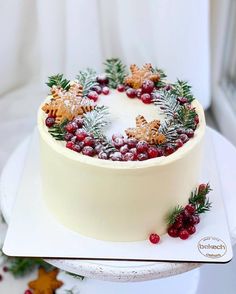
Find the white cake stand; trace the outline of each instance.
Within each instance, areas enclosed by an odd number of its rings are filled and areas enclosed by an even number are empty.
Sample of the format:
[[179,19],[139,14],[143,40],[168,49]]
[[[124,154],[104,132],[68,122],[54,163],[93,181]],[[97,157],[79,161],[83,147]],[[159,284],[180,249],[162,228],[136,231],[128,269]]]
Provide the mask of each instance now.
[[[171,276],[186,272],[199,267],[200,263],[181,263],[159,262],[136,262],[114,261],[103,261],[59,259],[46,259],[47,262],[63,270],[84,276],[88,278],[104,280],[104,281],[125,282],[144,281],[162,278]],[[230,229],[233,245],[236,235],[236,220],[234,216],[234,212],[232,208],[235,207],[236,203],[233,186],[235,186],[236,171],[235,167],[236,163],[236,150],[225,138],[215,131],[208,128],[207,135],[212,136],[215,148],[216,156],[216,164],[218,167],[221,183],[223,195],[225,199],[226,208],[230,225]],[[9,159],[2,173],[0,189],[1,201],[1,207],[3,215],[7,223],[9,222],[13,205],[21,175],[24,164],[25,156],[27,155],[28,145],[30,138],[27,138],[21,143]],[[195,279],[196,281],[196,272]]]

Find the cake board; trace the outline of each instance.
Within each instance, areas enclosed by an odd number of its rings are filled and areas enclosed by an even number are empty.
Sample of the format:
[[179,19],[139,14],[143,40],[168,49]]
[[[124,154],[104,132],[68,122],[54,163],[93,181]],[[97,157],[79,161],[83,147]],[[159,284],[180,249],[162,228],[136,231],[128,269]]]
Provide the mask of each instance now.
[[[178,268],[183,268],[183,266],[182,266],[183,264],[176,264],[176,265],[172,263],[168,264],[172,266],[169,267],[173,270],[172,272],[178,271]],[[148,263],[149,266],[153,265],[151,266],[155,267],[155,265],[158,265],[160,271],[160,264],[162,263]],[[103,262],[101,263],[109,264],[109,262]],[[141,263],[143,264],[141,265],[145,267],[145,263]],[[68,263],[73,262],[71,263],[75,262],[75,261],[68,261],[70,262]],[[198,266],[194,264],[192,267],[196,266]],[[134,267],[135,265],[135,263],[131,263],[133,264]],[[122,264],[125,264],[123,261]],[[89,263],[88,261],[85,262]],[[76,261],[76,262],[78,262],[80,261]],[[95,262],[94,262],[95,264],[97,263]],[[111,264],[113,263],[112,261]],[[113,267],[112,265],[111,268]],[[2,202],[4,202],[3,200]],[[67,262],[66,260],[65,262]],[[3,206],[4,208],[4,205]],[[99,263],[100,265],[100,262]],[[117,262],[116,263],[117,265]]]

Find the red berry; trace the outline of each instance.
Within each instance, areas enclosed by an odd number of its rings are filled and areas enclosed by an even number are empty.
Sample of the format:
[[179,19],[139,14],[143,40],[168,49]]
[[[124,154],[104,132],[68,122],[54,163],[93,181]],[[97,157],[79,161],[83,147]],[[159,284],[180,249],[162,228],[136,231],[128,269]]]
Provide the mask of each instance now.
[[139,99],[141,99],[141,95],[143,94],[142,91],[142,89],[137,89],[136,92],[136,97]]
[[197,114],[194,119],[194,121],[197,125],[199,122],[199,116]]
[[133,153],[129,152],[125,153],[123,156],[123,160],[126,161],[133,161],[135,159],[135,155]]
[[170,227],[169,227],[167,232],[169,236],[175,238],[179,236],[178,231],[177,229],[172,226]]
[[154,244],[158,244],[160,241],[160,236],[158,234],[154,233],[152,233],[151,235],[150,233],[149,240],[150,242]]
[[193,215],[194,224],[198,224],[200,222],[200,218],[199,215],[195,214],[197,215]]
[[192,215],[188,214],[189,215],[185,217],[184,223],[185,227],[190,225],[194,225],[195,223],[194,219]]
[[138,141],[134,138],[128,138],[127,141],[128,147],[131,148],[135,148],[137,144]]
[[107,85],[109,82],[108,77],[104,74],[102,74],[98,76],[97,77],[96,79],[99,84],[103,85]]
[[78,128],[81,128],[83,125],[83,119],[80,117],[78,117],[74,119],[74,121],[77,125]]
[[201,193],[205,192],[205,191],[207,187],[207,185],[205,184],[200,184],[198,188],[198,193]]
[[102,151],[98,154],[98,158],[100,159],[104,159],[104,160],[108,159],[108,154]]
[[179,231],[179,235],[180,239],[185,240],[189,238],[189,233],[186,229],[182,229]]
[[147,142],[142,140],[138,142],[136,146],[137,150],[138,153],[142,153],[147,151],[149,147]]
[[0,273],[0,281],[4,280],[3,279],[3,277]]
[[93,86],[92,89],[93,90],[99,95],[102,93],[102,88],[100,86],[96,85],[97,86]]
[[119,152],[115,152],[111,154],[110,157],[112,161],[122,161],[122,154]]
[[66,126],[65,128],[67,132],[72,133],[73,133],[78,129],[77,124],[73,122],[69,122]]
[[123,153],[123,155],[129,151],[128,145],[126,144],[122,146],[121,145],[120,151],[122,155]]
[[124,139],[122,138],[116,137],[113,141],[114,146],[119,149],[121,147],[124,145]]
[[8,272],[9,270],[10,269],[6,266],[4,266],[3,269],[4,272]]
[[45,121],[46,126],[49,128],[51,128],[55,123],[55,117],[53,116],[48,116]]
[[190,204],[189,204],[185,206],[185,210],[188,211],[189,214],[192,215],[194,214],[196,210],[194,205]]
[[87,96],[87,97],[95,102],[98,100],[98,96],[99,97],[97,92],[95,91],[90,91]]
[[184,104],[188,102],[188,99],[185,97],[178,97],[177,100],[178,100],[180,104]]
[[191,235],[195,233],[196,231],[196,227],[193,225],[191,225],[186,228],[189,234]]
[[188,137],[188,138],[192,138],[194,135],[194,131],[190,128],[186,130],[185,133]]
[[74,144],[74,143],[70,141],[66,143],[66,148],[73,150]]
[[178,128],[177,131],[178,134],[184,134],[185,133],[185,129],[183,128]]
[[112,139],[113,141],[117,139],[115,138],[120,138],[124,139],[124,136],[121,134],[117,133],[112,135]]
[[86,131],[82,129],[78,129],[76,132],[76,136],[77,140],[81,142],[82,141],[88,136],[87,132]]
[[82,148],[81,147],[79,144],[74,144],[74,147],[73,145],[72,150],[76,152],[80,152]]
[[103,86],[102,92],[104,95],[108,95],[110,91],[110,89],[109,88],[105,86],[104,88]]
[[141,99],[143,103],[147,104],[151,104],[152,102],[152,98],[150,94],[146,93],[145,93],[141,95]]
[[84,145],[87,146],[95,147],[93,146],[95,146],[95,142],[94,138],[93,138],[89,136],[87,137],[85,137],[84,141]]
[[172,88],[173,87],[169,84],[167,85],[166,85],[164,89],[167,91],[171,90]]
[[160,156],[160,154],[157,147],[153,146],[151,146],[149,147],[147,153],[148,151],[148,157],[151,158],[155,158]]
[[29,289],[25,291],[24,294],[34,294],[30,291],[32,290],[29,290]]
[[150,94],[154,89],[154,82],[150,80],[147,80],[146,78],[142,84],[142,92],[144,93],[148,93]]
[[65,141],[70,141],[72,139],[73,135],[72,133],[67,132],[64,137]]
[[130,99],[131,97],[131,99],[136,97],[136,90],[132,88],[130,88],[126,90],[126,94]]
[[189,137],[185,134],[180,134],[179,138],[181,139],[183,143],[186,143],[189,139]]
[[124,92],[125,90],[125,86],[122,84],[121,84],[117,86],[117,90],[120,92]]
[[137,157],[139,161],[143,161],[148,159],[148,155],[145,151],[144,153],[139,153]]
[[91,157],[95,155],[95,153],[94,149],[90,146],[84,146],[82,150],[82,152],[84,155],[91,156]]
[[174,146],[170,145],[167,145],[165,148],[165,155],[167,156],[173,153],[174,153],[175,149]]
[[131,152],[134,156],[134,160],[137,160],[138,152],[137,154],[137,149],[136,148],[132,148],[128,151]]
[[183,146],[183,143],[181,139],[177,139],[175,142],[176,147],[179,148]]

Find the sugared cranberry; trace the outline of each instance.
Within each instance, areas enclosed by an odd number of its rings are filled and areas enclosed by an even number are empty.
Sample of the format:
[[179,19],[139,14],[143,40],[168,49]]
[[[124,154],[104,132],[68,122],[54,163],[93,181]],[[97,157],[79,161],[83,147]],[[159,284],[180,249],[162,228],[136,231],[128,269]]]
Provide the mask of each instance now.
[[171,90],[172,88],[173,87],[169,84],[167,85],[163,88],[167,91]]
[[65,128],[67,132],[72,133],[74,133],[77,129],[78,128],[76,123],[75,122],[71,122],[67,124]]
[[74,143],[70,141],[66,143],[66,148],[71,149],[72,150],[74,146]]
[[91,157],[94,156],[95,153],[93,148],[90,146],[84,146],[82,150],[82,152],[84,155],[91,156]]
[[207,185],[205,184],[200,184],[198,187],[198,193],[202,193],[205,192],[205,191],[207,187]]
[[97,92],[95,91],[90,91],[87,96],[87,97],[95,102],[98,100],[98,96],[99,97]]
[[178,236],[178,230],[172,226],[170,227],[169,227],[167,232],[170,237],[177,238]]
[[98,158],[101,159],[107,160],[108,158],[108,154],[102,151],[98,154]]
[[142,85],[142,92],[144,93],[148,93],[150,94],[154,89],[154,82],[150,80],[146,80],[148,79],[144,80],[143,84]]
[[181,139],[183,143],[186,143],[189,139],[189,137],[185,134],[180,134],[179,138]]
[[33,294],[31,290],[27,289],[24,293],[25,294]]
[[84,146],[84,141],[80,141],[82,142],[77,142],[77,143],[81,148],[82,150]]
[[46,126],[49,128],[51,128],[55,123],[55,117],[53,116],[48,116],[45,121]]
[[143,103],[147,104],[151,104],[152,102],[152,98],[150,94],[146,93],[145,93],[141,95],[141,99]]
[[80,117],[78,117],[74,119],[74,121],[77,125],[78,128],[81,128],[83,125],[83,119]]
[[102,150],[103,149],[103,145],[99,143],[97,144],[96,144],[95,148],[94,148],[96,153],[99,154]]
[[148,148],[148,152],[147,150],[149,158],[155,158],[159,156],[159,153],[157,147],[153,146],[151,146]]
[[152,233],[151,235],[150,233],[149,240],[150,242],[154,244],[158,244],[160,241],[160,236],[158,234],[154,233]]
[[[92,90],[94,90],[99,96],[102,92],[102,88],[99,86],[97,85],[93,87]],[[91,99],[91,98],[90,97],[90,99]]]
[[89,136],[87,137],[85,137],[84,141],[84,145],[87,146],[95,147],[93,146],[95,146],[95,142],[94,138],[93,138]]
[[175,142],[176,147],[179,148],[183,146],[183,143],[181,139],[177,139]]
[[137,144],[138,141],[134,138],[128,138],[127,141],[128,147],[131,148],[135,148]]
[[73,145],[72,150],[79,153],[81,150],[82,149],[80,145],[78,144],[74,144],[74,147]]
[[149,147],[147,142],[142,140],[138,142],[136,146],[137,150],[138,153],[142,153],[147,151]]
[[200,222],[200,218],[199,215],[195,214],[197,215],[193,215],[194,224],[198,224]]
[[114,146],[119,149],[121,147],[124,145],[124,139],[119,137],[116,137],[113,141]]
[[178,100],[180,104],[184,104],[188,102],[188,99],[185,97],[178,97],[177,100]]
[[116,133],[112,135],[112,139],[113,141],[117,139],[115,138],[120,138],[124,139],[124,136],[122,134]]
[[191,235],[195,233],[196,231],[196,227],[193,225],[191,225],[186,228],[189,234]]
[[123,153],[123,155],[129,151],[129,148],[127,144],[126,144],[122,146],[121,145],[120,151],[122,155]]
[[134,160],[137,160],[138,153],[136,148],[132,148],[128,151],[131,152],[134,156]]
[[143,161],[148,159],[148,155],[147,152],[142,152],[144,153],[139,153],[137,157],[139,161]]
[[179,231],[179,235],[180,239],[185,240],[189,238],[189,233],[186,229],[182,229]]
[[119,152],[115,152],[111,154],[110,157],[112,161],[121,161],[122,159],[122,154]]
[[194,131],[190,128],[186,130],[185,133],[188,137],[188,138],[192,138],[194,135]]
[[167,156],[172,154],[172,152],[173,154],[175,150],[174,146],[170,145],[167,145],[165,148],[165,155]]
[[143,94],[142,91],[142,89],[137,89],[136,92],[136,97],[139,99],[141,99],[141,95]]
[[77,141],[77,138],[74,134],[70,141],[74,143],[78,142]]
[[165,155],[164,154],[164,149],[160,147],[157,147],[158,153],[159,153],[158,157]]
[[108,78],[105,74],[102,74],[98,76],[97,77],[96,79],[99,84],[103,85],[107,85],[109,83],[109,79]]
[[199,122],[199,116],[197,114],[194,119],[194,121],[197,125]]
[[83,141],[88,135],[86,131],[82,129],[78,129],[76,132],[76,136],[78,141]]
[[124,92],[125,90],[125,86],[122,84],[121,84],[117,86],[117,90],[120,92]]
[[194,214],[196,210],[194,205],[190,204],[186,205],[184,209],[187,210],[190,215],[193,215]]
[[123,160],[126,161],[133,161],[135,158],[134,154],[132,152],[128,152],[123,155]]
[[70,141],[72,139],[73,135],[72,133],[67,132],[64,137],[65,141]]
[[136,96],[136,90],[132,88],[130,88],[126,90],[126,95],[130,98],[135,98]]
[[179,128],[176,130],[178,134],[184,134],[185,133],[185,129],[183,128]]
[[108,95],[110,91],[110,90],[106,85],[104,88],[103,86],[102,92],[104,95]]

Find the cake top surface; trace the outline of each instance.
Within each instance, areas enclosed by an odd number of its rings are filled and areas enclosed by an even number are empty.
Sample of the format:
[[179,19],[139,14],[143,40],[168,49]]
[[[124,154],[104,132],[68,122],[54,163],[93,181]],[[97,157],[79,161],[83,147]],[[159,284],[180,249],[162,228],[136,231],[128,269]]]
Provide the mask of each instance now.
[[156,160],[163,161],[166,157],[177,153],[181,155],[186,148],[184,145],[191,147],[200,135],[202,136],[205,126],[204,114],[201,106],[195,99],[187,82],[178,80],[174,83],[168,82],[163,71],[148,64],[141,66],[131,65],[129,72],[119,59],[108,59],[105,63],[105,74],[98,74],[91,69],[80,71],[75,80],[69,81],[60,74],[50,77],[47,84],[50,88],[50,92],[39,112],[39,129],[46,133],[52,144],[57,144],[60,148],[67,149],[65,153],[81,158],[90,157],[95,161],[120,161],[119,165],[127,161],[135,161],[135,162]]

